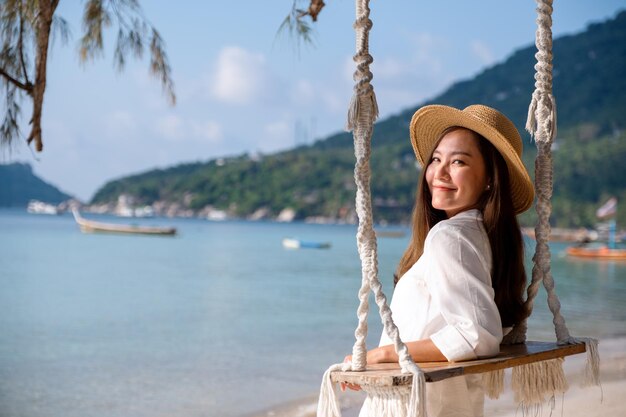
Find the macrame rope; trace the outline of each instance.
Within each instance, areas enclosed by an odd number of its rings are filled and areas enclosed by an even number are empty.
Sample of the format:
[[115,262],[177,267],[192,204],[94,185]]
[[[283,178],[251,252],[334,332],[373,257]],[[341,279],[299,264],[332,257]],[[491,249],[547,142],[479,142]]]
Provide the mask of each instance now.
[[[535,189],[537,194],[536,211],[538,215],[538,221],[535,229],[536,245],[531,283],[528,287],[526,305],[529,316],[532,311],[533,301],[537,293],[541,281],[547,292],[549,307],[552,313],[557,343],[561,345],[585,342],[587,354],[585,376],[585,384],[599,385],[599,357],[596,339],[579,339],[572,337],[560,312],[561,305],[555,290],[555,284],[551,273],[549,240],[550,232],[549,218],[551,213],[551,200],[553,189],[553,169],[551,147],[557,131],[556,104],[552,91],[552,4],[553,0],[537,0],[537,20],[536,45],[538,50],[535,56],[537,60],[534,91],[529,109],[526,128],[535,140],[537,147],[537,156],[535,162]],[[527,324],[525,319],[518,328],[514,329],[507,342],[516,342],[525,341]]]
[[357,37],[357,52],[354,58],[357,66],[354,76],[356,82],[348,118],[348,125],[353,127],[354,144],[356,161],[355,166],[355,181],[357,186],[356,199],[356,210],[359,221],[357,236],[357,245],[362,264],[362,286],[359,292],[360,304],[358,311],[359,323],[355,333],[357,340],[353,348],[353,370],[358,371],[365,369],[367,349],[365,343],[367,327],[368,288],[373,291],[385,330],[394,343],[400,359],[400,365],[404,372],[417,374],[421,372],[412,360],[405,345],[400,339],[398,330],[393,322],[389,308],[378,277],[378,266],[376,237],[373,226],[370,186],[370,169],[371,141],[373,126],[378,111],[373,88],[370,83],[372,78],[369,66],[373,60],[368,51],[369,34],[372,24],[369,18],[369,0],[358,0],[356,9],[357,15],[355,26]]
[[[535,230],[536,247],[533,259],[532,279],[527,291],[527,299],[525,303],[528,314],[532,312],[534,300],[542,282],[548,294],[548,304],[552,313],[558,343],[572,343],[572,339],[560,311],[560,303],[554,289],[554,281],[551,273],[549,240],[550,230],[549,218],[551,213],[551,200],[553,188],[553,176],[551,146],[556,133],[556,105],[552,90],[552,4],[553,0],[537,0],[537,20],[536,43],[537,49],[535,71],[535,87],[529,108],[526,128],[536,141],[538,153],[535,162],[535,189],[537,194],[536,211],[539,216]],[[517,343],[524,342],[526,338],[527,323],[524,319],[504,341],[508,343]]]
[[[401,341],[398,329],[393,322],[388,304],[378,277],[377,245],[373,222],[370,187],[370,161],[373,126],[378,114],[375,94],[371,82],[373,76],[368,66],[374,61],[369,52],[369,32],[373,24],[369,18],[370,9],[368,0],[356,0],[356,20],[354,25],[356,33],[356,53],[354,57],[356,68],[354,75],[355,85],[353,95],[348,112],[347,129],[353,131],[355,155],[356,159],[354,175],[357,188],[355,204],[358,218],[357,245],[362,267],[362,280],[359,295],[360,303],[357,312],[359,321],[355,333],[355,342],[353,349],[352,361],[348,366],[354,371],[363,371],[366,367],[367,346],[366,348],[368,302],[369,290],[373,291],[378,306],[385,331],[392,340],[399,357],[399,363],[403,372],[414,374],[406,413],[407,417],[425,416],[425,376],[412,359],[405,344]],[[346,366],[332,365],[324,376],[318,406],[318,415],[338,415],[339,411],[330,379],[330,372],[339,368],[346,370]]]
[[356,46],[357,52],[353,58],[357,66],[354,76],[355,84],[353,96],[349,106],[347,128],[353,130],[355,156],[356,158],[354,177],[357,188],[355,201],[357,215],[359,220],[357,234],[357,245],[362,267],[362,283],[359,293],[360,304],[357,310],[357,314],[359,321],[355,333],[355,343],[353,347],[352,369],[356,371],[366,370],[366,354],[367,318],[369,306],[368,298],[372,280],[372,276],[377,276],[377,248],[371,209],[370,181],[369,172],[369,160],[371,152],[371,138],[373,130],[373,124],[377,116],[374,105],[375,99],[373,87],[370,83],[373,76],[369,69],[369,65],[374,61],[368,51],[369,43],[369,31],[372,25],[369,15],[370,10],[367,1],[361,1],[356,2],[356,21],[354,25],[356,33]]

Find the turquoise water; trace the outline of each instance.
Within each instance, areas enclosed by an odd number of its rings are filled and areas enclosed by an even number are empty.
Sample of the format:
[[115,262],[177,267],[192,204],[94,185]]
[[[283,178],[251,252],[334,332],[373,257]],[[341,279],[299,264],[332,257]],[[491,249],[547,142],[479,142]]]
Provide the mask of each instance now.
[[[193,219],[136,219],[136,223],[174,225],[180,232],[175,238],[158,237],[82,234],[70,216],[36,216],[20,211],[0,210],[0,415],[4,417],[47,417],[240,416],[308,396],[318,389],[322,372],[352,349],[360,271],[353,226],[204,221]],[[561,255],[566,245],[554,245],[553,271],[564,314],[572,334],[606,338],[623,334],[626,315],[626,263],[571,260]],[[391,295],[391,274],[409,238],[380,238],[379,243],[380,269],[386,292]],[[551,319],[542,290],[537,298],[529,336],[553,340]],[[282,238],[291,236],[333,243],[331,249],[290,251],[281,248]],[[381,329],[376,311],[370,317],[370,345],[376,344]],[[109,221],[120,221],[107,216],[84,216]]]

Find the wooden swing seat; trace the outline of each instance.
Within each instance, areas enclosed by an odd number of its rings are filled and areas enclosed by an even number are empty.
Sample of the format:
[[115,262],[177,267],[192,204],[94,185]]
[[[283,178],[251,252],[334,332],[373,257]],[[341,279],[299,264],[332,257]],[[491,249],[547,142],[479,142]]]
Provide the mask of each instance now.
[[[502,345],[499,354],[492,358],[460,362],[429,362],[417,363],[423,371],[427,382],[434,382],[457,376],[489,372],[551,359],[560,358],[586,352],[585,343],[561,346],[554,342],[527,341],[523,344],[509,345]],[[364,372],[349,371],[336,371],[331,373],[331,380],[336,383],[348,383],[362,385],[385,386],[389,387],[394,386],[411,385],[413,375],[402,373],[398,363],[386,363],[384,364],[368,365]]]

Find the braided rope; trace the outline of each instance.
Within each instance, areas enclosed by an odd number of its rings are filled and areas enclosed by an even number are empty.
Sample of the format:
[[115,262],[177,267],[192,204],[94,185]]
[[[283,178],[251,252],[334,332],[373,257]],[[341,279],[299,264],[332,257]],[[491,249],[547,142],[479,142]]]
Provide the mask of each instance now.
[[369,31],[373,25],[369,17],[369,0],[357,0],[357,18],[354,25],[357,33],[357,52],[354,58],[358,69],[354,72],[355,86],[348,118],[348,126],[353,128],[356,163],[354,176],[357,187],[355,204],[359,221],[357,233],[357,244],[362,266],[362,284],[359,294],[360,304],[358,310],[359,323],[355,332],[356,340],[353,350],[353,370],[361,371],[365,368],[367,321],[368,296],[370,288],[375,295],[375,299],[380,311],[385,330],[392,339],[399,354],[402,367],[408,371],[412,362],[407,348],[400,340],[398,330],[392,320],[390,311],[378,277],[378,266],[376,237],[373,226],[370,186],[370,169],[371,141],[373,130],[373,124],[377,116],[377,110],[373,88],[370,83],[372,78],[369,66],[373,59],[368,53]]
[[[532,310],[534,299],[538,291],[539,283],[542,281],[548,295],[548,304],[553,316],[553,322],[558,343],[563,344],[572,343],[572,339],[560,311],[560,302],[556,294],[554,282],[551,272],[550,259],[551,255],[548,243],[550,232],[549,218],[551,213],[551,200],[553,188],[553,170],[551,148],[552,142],[556,134],[556,105],[552,90],[552,17],[552,0],[537,0],[537,20],[536,45],[538,50],[535,56],[537,60],[535,79],[535,88],[529,108],[528,119],[526,128],[535,139],[538,151],[535,163],[535,188],[537,192],[536,211],[538,215],[538,221],[535,229],[536,245],[531,283],[528,288],[526,304],[529,314]],[[525,332],[527,326],[525,322],[519,329]]]
[[354,25],[356,33],[356,52],[354,59],[357,67],[354,74],[355,86],[348,114],[347,128],[353,130],[355,154],[356,159],[354,176],[357,188],[355,204],[359,221],[357,233],[357,246],[362,265],[362,283],[359,293],[360,304],[357,311],[359,322],[355,331],[355,342],[353,349],[352,370],[361,371],[365,369],[367,350],[366,346],[368,301],[369,289],[374,293],[385,331],[392,340],[399,357],[399,363],[403,371],[415,375],[408,409],[410,415],[425,415],[425,405],[423,401],[425,388],[425,378],[423,373],[413,361],[405,344],[401,341],[398,329],[393,321],[390,309],[378,278],[378,265],[376,235],[374,231],[370,187],[370,169],[371,141],[374,122],[378,114],[375,94],[371,82],[373,76],[368,66],[374,61],[369,52],[369,32],[372,26],[369,16],[369,0],[356,0],[356,20]]

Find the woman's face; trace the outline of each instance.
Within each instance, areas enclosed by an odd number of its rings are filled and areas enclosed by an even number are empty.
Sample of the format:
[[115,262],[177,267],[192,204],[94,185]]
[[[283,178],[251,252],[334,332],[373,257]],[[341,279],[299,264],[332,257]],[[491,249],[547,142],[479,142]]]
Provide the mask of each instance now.
[[486,175],[485,161],[479,149],[478,140],[474,133],[466,129],[457,129],[448,133],[440,140],[426,169],[425,178],[432,197],[431,205],[436,209],[443,210],[449,218],[463,211],[475,208],[481,196],[486,190],[489,181]]

